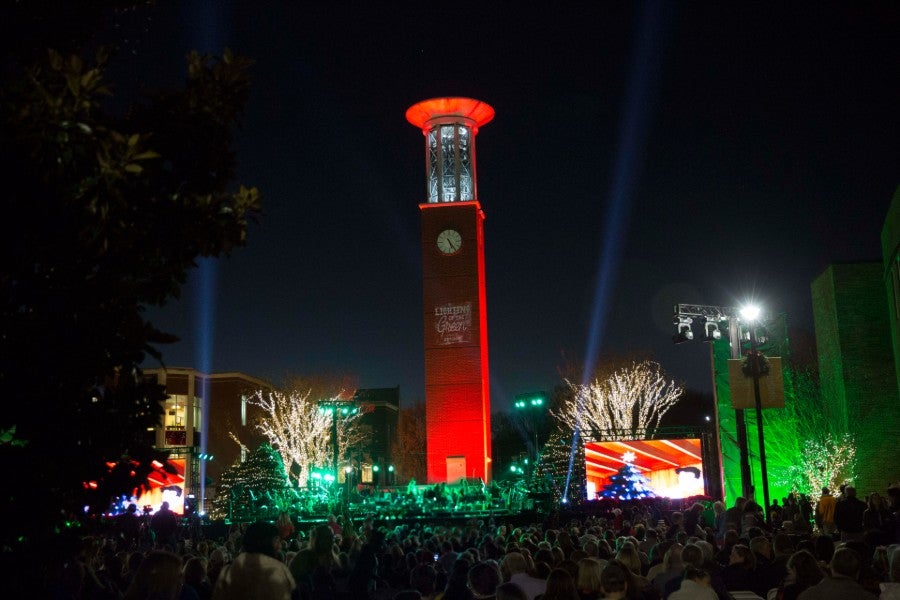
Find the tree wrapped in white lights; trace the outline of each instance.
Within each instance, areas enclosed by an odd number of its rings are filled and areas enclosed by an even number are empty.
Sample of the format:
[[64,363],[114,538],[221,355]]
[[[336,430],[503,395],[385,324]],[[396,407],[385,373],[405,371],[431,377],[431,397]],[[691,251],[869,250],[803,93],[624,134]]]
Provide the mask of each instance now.
[[[261,408],[264,412],[256,426],[282,458],[287,475],[295,478],[299,487],[307,486],[311,466],[330,466],[333,454],[332,445],[332,418],[338,418],[337,437],[338,449],[345,449],[360,443],[365,438],[359,427],[359,410],[343,415],[320,409],[319,402],[310,399],[311,392],[299,393],[295,391],[288,394],[273,392],[266,394],[258,391],[247,403]],[[331,403],[340,401],[338,396],[327,401]]]
[[605,379],[596,379],[588,385],[575,384],[567,379],[566,383],[573,392],[572,397],[561,402],[559,408],[551,410],[551,415],[570,431],[596,432],[608,440],[621,439],[633,439],[644,436],[647,430],[657,429],[663,415],[683,396],[683,388],[665,377],[658,362],[642,361],[617,370]]
[[841,483],[852,482],[856,475],[856,443],[852,434],[838,435],[827,433],[816,439],[807,439],[803,444],[798,464],[793,465],[788,469],[791,479],[792,489],[816,498],[823,488],[837,489]]

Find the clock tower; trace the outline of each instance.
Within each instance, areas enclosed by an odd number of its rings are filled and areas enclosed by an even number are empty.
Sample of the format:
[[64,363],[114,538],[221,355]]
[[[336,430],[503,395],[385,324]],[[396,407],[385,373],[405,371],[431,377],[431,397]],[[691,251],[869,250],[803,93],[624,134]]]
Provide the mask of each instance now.
[[484,217],[477,195],[475,160],[475,137],[479,128],[494,117],[494,108],[483,102],[468,98],[446,97],[427,100],[410,107],[406,113],[406,120],[423,131],[425,139],[427,201],[420,204],[423,268],[423,291],[427,468],[427,483],[450,482],[473,477],[491,482],[490,410],[483,223]]

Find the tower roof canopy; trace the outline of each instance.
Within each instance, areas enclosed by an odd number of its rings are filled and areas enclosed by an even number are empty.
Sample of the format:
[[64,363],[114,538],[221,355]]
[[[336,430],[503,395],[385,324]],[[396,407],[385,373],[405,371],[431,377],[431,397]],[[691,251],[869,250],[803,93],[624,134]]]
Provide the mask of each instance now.
[[413,125],[423,130],[428,129],[428,123],[434,119],[444,117],[461,117],[474,122],[477,128],[491,121],[495,114],[494,109],[486,103],[478,100],[462,97],[443,97],[441,98],[434,98],[420,102],[410,107],[406,112],[406,119]]

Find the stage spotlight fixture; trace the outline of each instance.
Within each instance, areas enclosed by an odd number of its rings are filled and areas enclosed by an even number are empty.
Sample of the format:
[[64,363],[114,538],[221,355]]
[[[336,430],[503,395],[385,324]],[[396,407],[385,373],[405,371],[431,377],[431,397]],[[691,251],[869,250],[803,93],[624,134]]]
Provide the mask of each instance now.
[[673,336],[673,342],[677,344],[693,340],[693,332],[691,327],[692,319],[689,317],[682,317],[680,316],[675,318],[674,323],[676,326],[677,333]]
[[706,321],[704,324],[705,335],[703,341],[712,341],[721,339],[722,335],[717,322],[713,321]]

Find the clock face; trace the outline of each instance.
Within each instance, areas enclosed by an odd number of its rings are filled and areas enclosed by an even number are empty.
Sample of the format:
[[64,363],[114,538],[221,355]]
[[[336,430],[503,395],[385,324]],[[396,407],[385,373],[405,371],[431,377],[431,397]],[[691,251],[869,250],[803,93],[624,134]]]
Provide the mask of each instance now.
[[448,255],[456,254],[461,248],[462,241],[460,233],[452,229],[446,229],[439,234],[437,238],[437,246],[441,253]]

